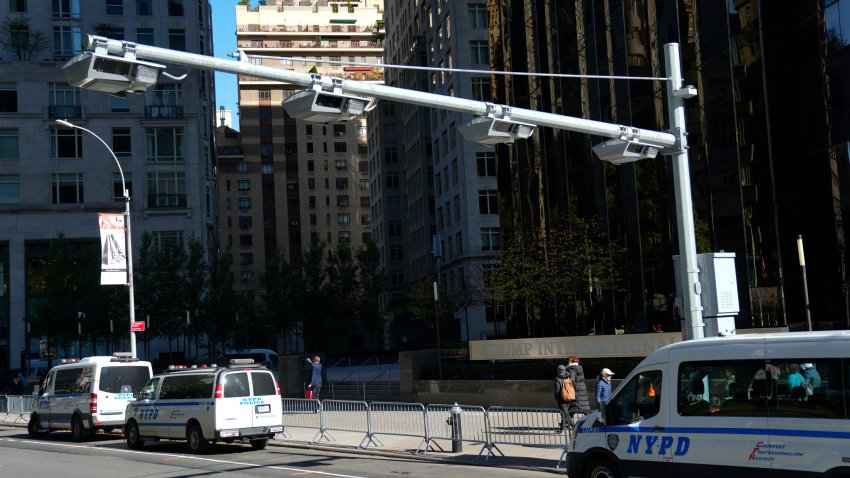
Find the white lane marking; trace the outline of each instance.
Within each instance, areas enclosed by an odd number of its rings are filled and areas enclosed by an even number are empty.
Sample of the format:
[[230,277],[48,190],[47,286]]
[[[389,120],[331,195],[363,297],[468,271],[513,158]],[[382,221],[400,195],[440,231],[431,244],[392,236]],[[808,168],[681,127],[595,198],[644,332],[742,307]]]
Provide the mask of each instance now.
[[278,470],[295,472],[299,474],[312,474],[342,478],[369,478],[364,476],[354,475],[349,475],[320,471],[272,465],[267,465],[218,459],[209,458],[192,455],[182,455],[170,453],[166,453],[113,448],[109,448],[75,444],[46,442],[32,440],[8,438],[0,438],[0,441],[16,442],[47,446],[52,446],[68,448],[86,448],[101,451],[109,451],[122,453],[158,456],[168,458],[179,458],[223,464],[273,469]]

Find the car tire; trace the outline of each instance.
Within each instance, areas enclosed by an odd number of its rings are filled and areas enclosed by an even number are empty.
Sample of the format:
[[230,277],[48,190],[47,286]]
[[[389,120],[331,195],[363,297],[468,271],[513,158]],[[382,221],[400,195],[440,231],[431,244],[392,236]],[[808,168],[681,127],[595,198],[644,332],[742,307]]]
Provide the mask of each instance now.
[[208,440],[204,438],[201,427],[196,423],[191,423],[187,429],[187,446],[190,452],[194,454],[203,454],[207,452],[210,445]]
[[143,448],[144,444],[144,440],[141,439],[139,428],[135,421],[131,421],[126,427],[125,433],[125,437],[128,448],[135,450],[139,450]]
[[261,450],[265,449],[268,443],[268,438],[264,438],[262,439],[254,439],[250,440],[251,447],[255,450]]
[[621,478],[619,470],[611,460],[603,457],[597,457],[590,460],[585,468],[584,478]]
[[47,432],[41,428],[40,419],[37,415],[33,414],[30,418],[28,422],[27,428],[29,436],[33,438],[41,438],[45,436]]
[[91,431],[85,429],[82,420],[79,415],[75,415],[72,419],[71,426],[71,432],[73,441],[78,442],[83,441],[87,439],[91,436]]

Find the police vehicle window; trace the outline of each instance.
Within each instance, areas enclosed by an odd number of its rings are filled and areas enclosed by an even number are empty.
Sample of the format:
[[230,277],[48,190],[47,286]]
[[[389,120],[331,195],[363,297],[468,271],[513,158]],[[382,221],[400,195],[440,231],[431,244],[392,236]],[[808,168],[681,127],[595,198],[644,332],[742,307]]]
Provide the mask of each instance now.
[[775,390],[768,402],[768,412],[771,417],[786,417],[840,419],[846,418],[844,407],[841,365],[841,359],[816,359],[803,357],[799,358],[775,359],[770,362],[775,368]]
[[162,378],[157,377],[150,380],[144,387],[141,391],[142,396],[144,399],[151,400],[155,398],[156,394],[157,387]]
[[245,397],[250,395],[249,383],[247,373],[243,372],[239,372],[237,373],[228,373],[223,376],[223,398]]
[[81,372],[81,368],[76,368],[72,369],[60,370],[56,372],[56,382],[54,388],[54,394],[70,394],[75,388],[75,384]]
[[707,416],[711,415],[734,416],[765,416],[767,412],[765,394],[771,385],[764,378],[765,361],[759,360],[729,360],[723,361],[686,362],[679,365],[677,392],[678,403],[677,408],[680,416]]
[[43,393],[49,390],[52,383],[54,382],[55,378],[55,373],[49,373],[46,378],[41,389],[41,393]]
[[251,372],[251,378],[255,397],[256,396],[276,395],[277,393],[273,377],[267,372]]
[[662,381],[662,372],[658,370],[642,372],[633,377],[628,383],[621,387],[619,392],[606,408],[606,425],[618,425],[634,423],[657,415],[659,411]]
[[99,389],[105,392],[116,393],[136,393],[141,389],[150,377],[150,374],[147,367],[141,366],[114,366],[101,368],[100,376]]
[[186,377],[187,381],[186,386],[186,392],[187,398],[200,399],[210,398],[213,394],[213,388],[214,376],[211,374],[200,374]]

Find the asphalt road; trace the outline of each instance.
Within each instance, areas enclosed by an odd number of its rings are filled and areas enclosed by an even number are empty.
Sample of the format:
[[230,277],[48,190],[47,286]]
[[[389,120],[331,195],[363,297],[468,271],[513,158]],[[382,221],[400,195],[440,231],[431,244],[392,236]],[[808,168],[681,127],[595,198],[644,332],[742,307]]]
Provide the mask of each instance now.
[[91,442],[73,443],[69,432],[53,432],[44,439],[31,439],[23,428],[0,428],[0,476],[22,478],[51,476],[96,478],[171,477],[207,476],[226,473],[229,478],[252,477],[274,477],[312,475],[323,477],[360,478],[411,476],[433,477],[441,475],[461,478],[500,477],[547,477],[550,473],[465,465],[453,463],[424,461],[412,458],[374,456],[355,453],[342,453],[305,448],[270,446],[264,451],[253,451],[249,445],[229,444],[215,444],[208,455],[192,455],[186,452],[184,442],[171,442],[147,443],[142,451],[129,450],[119,434],[97,434]]

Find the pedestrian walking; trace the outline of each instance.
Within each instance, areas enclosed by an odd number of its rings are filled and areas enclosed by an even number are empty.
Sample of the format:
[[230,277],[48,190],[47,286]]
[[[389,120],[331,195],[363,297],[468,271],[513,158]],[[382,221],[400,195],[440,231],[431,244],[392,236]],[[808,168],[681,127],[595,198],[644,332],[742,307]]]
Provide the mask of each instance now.
[[571,354],[566,370],[575,390],[575,400],[568,403],[568,412],[573,425],[586,414],[590,407],[585,375],[578,356]]
[[311,377],[310,386],[313,392],[313,399],[320,400],[320,392],[322,385],[322,366],[320,362],[320,358],[317,354],[316,356],[314,356],[312,361],[308,358],[304,359],[312,366],[312,373]]
[[567,426],[567,423],[565,418],[569,416],[569,405],[570,401],[564,398],[562,392],[564,379],[568,380],[569,376],[565,365],[558,365],[555,379],[554,380],[554,395],[557,406],[561,409],[563,418],[559,424],[559,433],[565,430]]
[[615,373],[607,368],[603,368],[597,381],[595,399],[596,397],[597,408],[600,408],[601,403],[608,400],[612,394],[611,379]]

